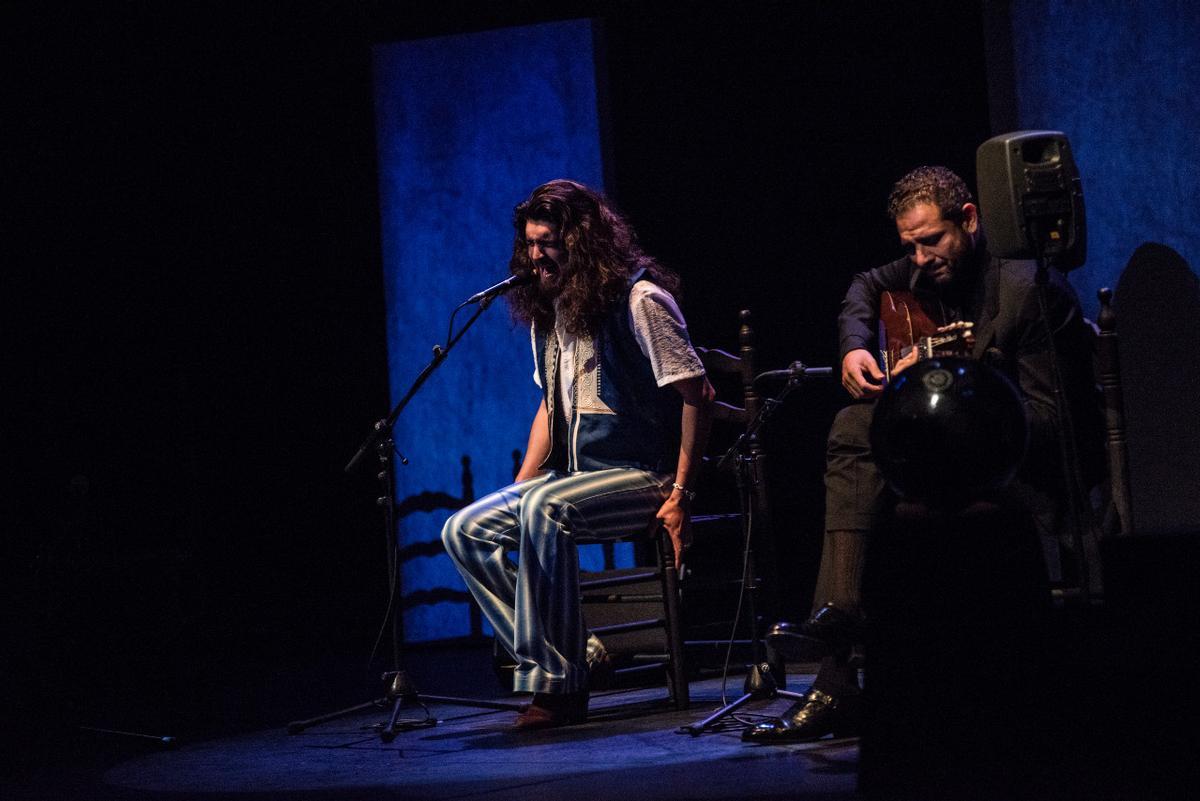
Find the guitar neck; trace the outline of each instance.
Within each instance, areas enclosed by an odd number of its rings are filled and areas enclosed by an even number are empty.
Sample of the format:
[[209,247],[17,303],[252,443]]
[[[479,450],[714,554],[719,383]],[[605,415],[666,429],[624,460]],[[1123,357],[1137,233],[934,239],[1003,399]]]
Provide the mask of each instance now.
[[[956,351],[950,351],[956,355],[967,355],[964,346],[968,343],[964,338],[963,329],[943,335],[922,337],[918,339],[911,345],[905,346],[899,350],[899,359],[903,359],[916,351],[918,361],[935,357],[942,346],[957,346]],[[886,380],[890,380],[894,364],[888,350],[884,349],[881,353]]]
[[952,352],[967,355],[972,344],[971,331],[974,323],[963,321],[947,323],[944,309],[933,306],[928,307],[912,292],[905,290],[887,290],[880,294],[879,321],[882,364],[886,378],[890,380],[894,365],[916,351],[918,360]]
[[926,337],[922,339],[920,345],[924,352],[931,352],[935,349],[945,345],[953,343],[961,339],[960,335],[948,335],[937,337]]

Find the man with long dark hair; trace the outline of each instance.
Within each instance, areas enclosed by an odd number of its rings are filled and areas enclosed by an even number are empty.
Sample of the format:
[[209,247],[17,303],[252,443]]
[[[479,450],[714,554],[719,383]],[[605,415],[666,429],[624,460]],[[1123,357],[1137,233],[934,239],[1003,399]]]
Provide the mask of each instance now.
[[[543,397],[533,419],[524,460],[514,483],[460,510],[446,522],[442,535],[447,551],[502,642],[515,657],[514,691],[534,693],[530,707],[517,718],[517,730],[545,728],[583,721],[587,713],[589,667],[604,658],[602,644],[587,632],[581,613],[575,535],[615,536],[662,523],[673,541],[677,567],[690,539],[689,505],[695,475],[707,437],[712,389],[691,343],[676,300],[679,277],[642,252],[630,225],[601,194],[570,180],[554,180],[539,187],[514,210],[515,236],[510,268],[516,274],[533,272],[534,282],[509,294],[513,317],[531,327],[535,373]],[[518,552],[515,566],[505,552]]]

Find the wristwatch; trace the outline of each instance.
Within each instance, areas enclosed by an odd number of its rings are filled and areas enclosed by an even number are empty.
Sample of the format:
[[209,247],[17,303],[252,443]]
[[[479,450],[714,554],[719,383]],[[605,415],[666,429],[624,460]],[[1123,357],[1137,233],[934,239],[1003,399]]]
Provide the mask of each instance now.
[[688,501],[694,500],[696,496],[696,492],[688,490],[683,486],[677,482],[673,482],[672,485],[673,489],[680,491]]

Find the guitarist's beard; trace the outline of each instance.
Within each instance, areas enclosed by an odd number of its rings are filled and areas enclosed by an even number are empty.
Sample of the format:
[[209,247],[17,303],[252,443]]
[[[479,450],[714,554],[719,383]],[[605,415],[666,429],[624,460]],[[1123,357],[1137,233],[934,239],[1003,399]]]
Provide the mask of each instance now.
[[923,279],[941,295],[956,295],[971,285],[978,272],[982,248],[973,247],[958,258],[920,269]]
[[957,263],[944,262],[940,264],[925,268],[922,271],[927,278],[940,288],[952,284],[954,281],[959,267]]

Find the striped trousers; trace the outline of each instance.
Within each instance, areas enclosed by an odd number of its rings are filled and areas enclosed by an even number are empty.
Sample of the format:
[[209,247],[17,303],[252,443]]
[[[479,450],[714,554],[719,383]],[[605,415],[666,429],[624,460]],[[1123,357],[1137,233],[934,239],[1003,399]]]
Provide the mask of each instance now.
[[[671,488],[672,476],[625,467],[578,473],[553,472],[497,490],[456,513],[446,522],[441,535],[447,551],[497,635],[517,660],[513,689],[518,692],[567,693],[587,687],[587,650],[590,642],[580,605],[577,535],[605,539],[648,529]],[[515,566],[506,554],[517,552]]]

